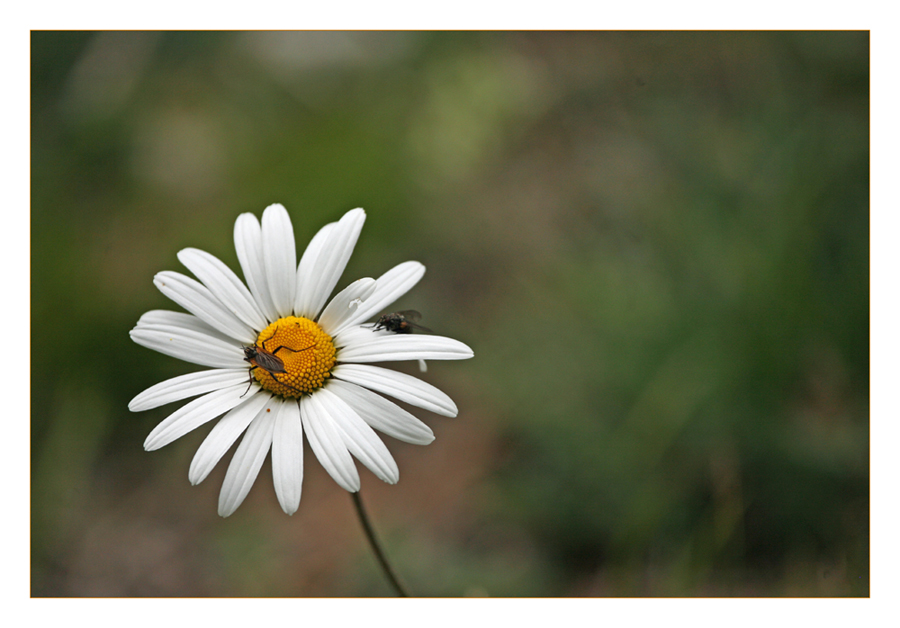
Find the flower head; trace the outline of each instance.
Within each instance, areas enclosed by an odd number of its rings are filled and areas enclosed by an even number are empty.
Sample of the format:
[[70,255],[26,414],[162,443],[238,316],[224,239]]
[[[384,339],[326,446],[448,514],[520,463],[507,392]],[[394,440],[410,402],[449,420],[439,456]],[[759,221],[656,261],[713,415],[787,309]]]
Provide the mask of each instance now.
[[144,314],[129,335],[138,344],[210,369],[175,377],[145,390],[130,402],[129,410],[140,411],[197,396],[162,421],[147,437],[145,450],[156,450],[200,426],[221,416],[198,450],[190,466],[189,479],[194,485],[202,481],[238,438],[244,434],[229,465],[219,498],[219,515],[230,516],[246,497],[270,449],[275,490],[281,508],[289,515],[298,510],[301,494],[304,434],[320,463],[340,486],[353,493],[360,489],[360,481],[353,456],[385,482],[397,483],[400,470],[375,430],[409,443],[428,445],[434,438],[430,427],[382,395],[446,416],[455,416],[458,408],[446,394],[420,379],[368,363],[401,360],[467,359],[474,355],[468,346],[450,338],[421,334],[397,334],[365,324],[413,287],[424,275],[425,267],[416,261],[401,263],[377,278],[358,279],[328,301],[349,259],[366,217],[362,209],[354,209],[316,233],[297,264],[292,225],[285,207],[275,203],[264,210],[261,223],[251,214],[241,214],[235,223],[235,244],[246,285],[220,259],[197,249],[182,249],[177,257],[200,281],[172,271],[158,272],[153,282],[164,294],[190,313],[155,310]]

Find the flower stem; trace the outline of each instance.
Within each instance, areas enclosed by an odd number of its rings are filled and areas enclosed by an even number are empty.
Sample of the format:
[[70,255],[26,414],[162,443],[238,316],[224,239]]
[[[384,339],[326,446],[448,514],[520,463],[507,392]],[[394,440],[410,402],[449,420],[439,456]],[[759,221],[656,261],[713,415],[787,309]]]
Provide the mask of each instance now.
[[409,597],[408,593],[399,582],[392,568],[388,562],[378,541],[376,538],[364,508],[362,504],[359,492],[351,493],[359,517],[367,539],[387,578],[390,582],[399,597]]

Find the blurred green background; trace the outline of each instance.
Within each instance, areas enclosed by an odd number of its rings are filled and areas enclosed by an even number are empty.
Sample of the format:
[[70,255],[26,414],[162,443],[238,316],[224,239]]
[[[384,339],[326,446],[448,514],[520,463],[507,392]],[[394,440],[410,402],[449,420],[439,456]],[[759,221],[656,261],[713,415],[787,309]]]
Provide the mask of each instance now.
[[385,439],[402,469],[399,485],[389,487],[361,469],[364,500],[396,568],[415,595],[433,596],[866,596],[869,592],[868,350],[869,36],[866,32],[170,32],[36,32],[32,34],[31,412],[32,596],[379,596],[391,594],[365,544],[348,495],[329,479],[307,447],[301,510],[287,518],[276,504],[268,461],[245,503],[227,520],[215,514],[225,461],[198,487],[188,485],[188,466],[209,425],[154,453],[142,451],[145,435],[178,405],[132,415],[126,403],[145,387],[197,368],[132,344],[127,333],[146,309],[178,309],[152,286],[154,272],[183,269],[174,255],[185,246],[204,248],[238,270],[232,236],[235,217],[280,201],[291,214],[300,251],[317,228],[360,205],[369,213],[366,227],[339,287],[412,258],[427,265],[425,279],[396,306],[421,310],[425,325],[474,347],[470,362],[432,362],[425,379],[449,393],[461,410],[454,420],[417,411],[438,437],[426,448]]

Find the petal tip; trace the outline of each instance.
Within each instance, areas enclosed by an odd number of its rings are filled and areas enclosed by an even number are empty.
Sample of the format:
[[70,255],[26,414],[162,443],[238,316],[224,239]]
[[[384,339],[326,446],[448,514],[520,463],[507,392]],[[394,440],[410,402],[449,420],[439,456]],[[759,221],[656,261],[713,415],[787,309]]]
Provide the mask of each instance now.
[[350,210],[343,215],[339,221],[343,223],[346,222],[359,223],[359,227],[360,229],[366,218],[366,212],[361,208],[357,208]]
[[253,213],[249,212],[245,212],[240,214],[237,218],[235,222],[235,230],[249,226],[249,223],[255,223],[256,227],[259,227],[259,220]]

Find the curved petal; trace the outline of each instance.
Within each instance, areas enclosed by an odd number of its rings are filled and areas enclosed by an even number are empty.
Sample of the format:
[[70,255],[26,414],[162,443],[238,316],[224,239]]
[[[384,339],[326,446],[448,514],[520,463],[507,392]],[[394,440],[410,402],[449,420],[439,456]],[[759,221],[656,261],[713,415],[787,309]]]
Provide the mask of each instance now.
[[193,486],[203,481],[219,461],[238,438],[267,405],[271,407],[273,398],[264,394],[257,394],[245,403],[234,408],[223,416],[212,429],[196,452],[189,469],[189,480]]
[[234,341],[226,341],[203,332],[166,325],[145,324],[130,330],[130,336],[135,343],[159,352],[191,363],[220,368],[240,368],[243,363],[243,354],[240,346]]
[[297,268],[295,243],[292,224],[285,208],[280,204],[274,204],[267,207],[263,212],[261,229],[263,258],[268,285],[275,309],[279,316],[286,316],[291,314],[293,310]]
[[248,383],[248,372],[246,368],[238,369],[220,369],[203,371],[191,373],[166,380],[151,387],[136,396],[128,405],[130,411],[135,412],[151,409],[176,401],[234,385],[241,382]]
[[371,278],[363,278],[352,283],[334,297],[325,308],[319,318],[318,323],[332,337],[339,333],[348,326],[347,320],[355,318],[356,312],[365,300],[369,298],[376,288],[376,281]]
[[268,324],[264,316],[257,306],[252,294],[234,272],[220,260],[207,252],[193,248],[186,248],[177,254],[178,259],[192,272],[228,310],[244,323],[256,330],[263,330]]
[[275,424],[272,448],[272,468],[275,491],[279,503],[286,514],[291,515],[298,509],[300,503],[303,474],[303,435],[299,403],[285,400],[275,411]]
[[311,448],[324,468],[339,485],[349,492],[357,492],[360,487],[359,475],[349,451],[344,441],[343,434],[328,414],[317,394],[306,397],[302,397],[300,403],[302,425]]
[[297,289],[294,310],[297,315],[315,318],[322,309],[341,276],[352,253],[365,220],[365,212],[360,207],[348,212],[336,223],[326,226],[327,232],[321,236],[317,234],[304,254],[297,272]]
[[399,479],[399,470],[396,463],[387,448],[371,427],[365,423],[353,409],[341,398],[328,390],[323,388],[317,391],[314,396],[319,400],[341,432],[345,444],[352,454],[358,459],[380,479],[394,485]]
[[255,341],[256,337],[252,329],[224,307],[206,286],[182,274],[171,271],[163,271],[154,276],[154,283],[163,294],[214,328],[242,342],[251,343]]
[[425,266],[416,261],[407,261],[396,266],[376,279],[377,286],[375,292],[357,311],[355,316],[348,321],[348,325],[354,325],[365,322],[389,306],[415,286],[425,273]]
[[269,288],[262,251],[262,240],[261,227],[258,220],[253,214],[245,213],[239,216],[235,224],[234,237],[237,256],[249,289],[262,313],[270,322],[279,318]]
[[383,330],[376,330],[374,324],[366,324],[364,325],[358,325],[346,326],[338,333],[333,336],[334,345],[339,350],[347,346],[363,345],[378,337],[392,335],[396,333]]
[[308,304],[311,300],[309,292],[314,282],[309,278],[314,271],[317,261],[329,240],[333,231],[337,228],[337,222],[327,224],[316,233],[307,246],[301,258],[297,271],[294,311],[295,315],[315,318],[309,310]]
[[223,517],[231,515],[242,503],[256,479],[259,471],[271,446],[274,428],[274,418],[271,413],[262,411],[249,425],[228,467],[219,497],[218,514]]
[[148,436],[144,444],[145,450],[150,451],[158,449],[168,444],[209,421],[221,415],[235,407],[250,400],[252,396],[244,397],[245,384],[240,384],[232,387],[225,388],[209,393],[190,402],[169,416],[154,428]]
[[135,329],[151,326],[158,327],[164,325],[175,328],[199,332],[225,342],[230,345],[235,344],[234,339],[219,332],[192,314],[163,310],[151,310],[142,315],[136,325]]
[[455,417],[459,412],[451,398],[435,387],[414,377],[385,368],[362,364],[342,364],[333,369],[333,376],[337,379],[344,380],[375,391],[383,393],[410,404],[446,416]]
[[308,278],[312,272],[327,243],[331,238],[331,234],[337,227],[337,222],[330,222],[320,229],[316,233],[306,246],[297,269],[297,289],[294,295],[294,315],[299,316],[307,316],[305,306],[310,296],[306,294],[307,288],[313,284]]
[[431,428],[414,416],[387,399],[361,386],[332,378],[327,385],[328,389],[347,403],[367,423],[375,429],[389,436],[408,443],[420,445],[430,444],[435,438]]
[[463,343],[447,337],[420,334],[412,335],[389,334],[385,335],[372,333],[368,335],[368,340],[364,337],[346,345],[340,351],[339,356],[340,362],[359,363],[425,359],[440,360],[468,359],[474,356],[473,350]]

